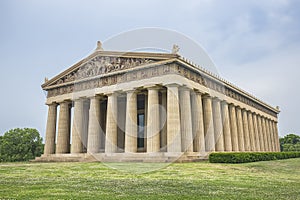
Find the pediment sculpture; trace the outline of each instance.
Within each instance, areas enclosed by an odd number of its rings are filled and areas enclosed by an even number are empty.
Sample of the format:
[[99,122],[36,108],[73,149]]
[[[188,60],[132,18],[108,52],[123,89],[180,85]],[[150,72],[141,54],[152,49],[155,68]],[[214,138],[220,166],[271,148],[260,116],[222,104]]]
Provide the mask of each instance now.
[[60,84],[70,82],[77,80],[109,73],[112,72],[131,68],[150,63],[154,62],[155,61],[151,59],[139,58],[130,58],[116,57],[102,56],[98,56],[89,61],[78,68],[74,71],[56,81],[55,84]]

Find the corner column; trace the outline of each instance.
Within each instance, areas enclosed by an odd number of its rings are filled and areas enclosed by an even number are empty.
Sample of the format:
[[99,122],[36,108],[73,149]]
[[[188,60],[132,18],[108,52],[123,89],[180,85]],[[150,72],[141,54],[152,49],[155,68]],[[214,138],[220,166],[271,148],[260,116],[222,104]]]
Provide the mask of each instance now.
[[70,103],[66,101],[59,103],[60,107],[60,109],[58,127],[58,133],[56,149],[56,153],[58,154],[69,153],[70,151],[70,110],[69,105]]
[[167,85],[167,151],[170,152],[181,152],[181,136],[180,121],[179,104],[178,85],[176,84],[169,84],[171,85]]
[[129,90],[131,91],[127,91],[126,106],[126,113],[125,132],[125,151],[126,153],[130,152],[133,153],[137,152],[137,130],[138,132],[137,123],[137,95],[135,91],[133,90]]
[[57,104],[55,103],[53,103],[48,105],[48,114],[46,132],[46,137],[44,149],[44,155],[53,154],[55,153],[55,145],[56,129],[57,111]]
[[117,144],[117,94],[113,93],[109,93],[111,94],[107,94],[108,98],[107,103],[107,111],[106,130],[106,134],[105,149],[105,153],[116,153],[118,149]]
[[100,115],[101,111],[100,104],[100,98],[98,97],[91,97],[90,100],[89,120],[88,129],[88,139],[87,152],[92,154],[100,152],[101,136]]

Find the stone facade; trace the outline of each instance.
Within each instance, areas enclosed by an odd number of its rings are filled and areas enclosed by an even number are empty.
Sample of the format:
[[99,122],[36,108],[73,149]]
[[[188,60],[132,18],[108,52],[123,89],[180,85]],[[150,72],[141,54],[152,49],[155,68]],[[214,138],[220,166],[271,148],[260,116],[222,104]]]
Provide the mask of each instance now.
[[48,114],[44,155],[36,160],[82,160],[119,161],[173,161],[179,159],[195,160],[205,158],[209,153],[214,151],[239,152],[249,151],[258,152],[280,151],[278,137],[277,119],[279,112],[278,108],[274,108],[224,80],[198,66],[191,63],[175,52],[169,53],[115,52],[97,49],[94,53],[50,80],[46,80],[42,87],[47,93]]

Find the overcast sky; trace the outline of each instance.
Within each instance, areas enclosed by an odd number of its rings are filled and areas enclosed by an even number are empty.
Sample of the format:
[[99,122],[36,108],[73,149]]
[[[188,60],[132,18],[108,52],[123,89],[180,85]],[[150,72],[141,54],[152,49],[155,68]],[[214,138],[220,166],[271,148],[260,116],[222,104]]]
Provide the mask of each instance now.
[[192,39],[205,49],[216,65],[218,72],[222,77],[273,106],[280,105],[279,126],[281,136],[291,133],[300,134],[299,108],[300,96],[298,86],[300,86],[299,72],[300,54],[300,1],[284,0],[273,1],[269,0],[238,1],[234,0],[219,0],[163,1],[159,0],[143,1],[139,0],[123,1],[60,0],[56,1],[26,0],[22,1],[12,0],[0,0],[0,50],[1,66],[0,81],[1,93],[0,116],[0,135],[11,128],[20,127],[30,127],[37,128],[43,137],[45,131],[47,111],[45,104],[45,95],[40,86],[46,77],[50,78],[59,73],[92,52],[95,47],[97,40],[105,41],[117,34],[135,29],[147,27],[154,27],[176,31]]

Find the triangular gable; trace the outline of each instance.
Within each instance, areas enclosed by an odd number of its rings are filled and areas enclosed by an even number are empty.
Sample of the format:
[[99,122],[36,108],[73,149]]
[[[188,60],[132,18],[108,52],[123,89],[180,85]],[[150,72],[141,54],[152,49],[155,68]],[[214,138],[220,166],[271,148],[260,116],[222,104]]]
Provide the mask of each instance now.
[[133,52],[118,52],[98,51],[83,59],[66,70],[43,84],[41,88],[45,89],[52,86],[65,84],[74,82],[75,80],[79,80],[104,74],[108,74],[113,72],[120,71],[132,68],[154,63],[161,61],[168,60],[179,56],[175,54],[155,53]]

